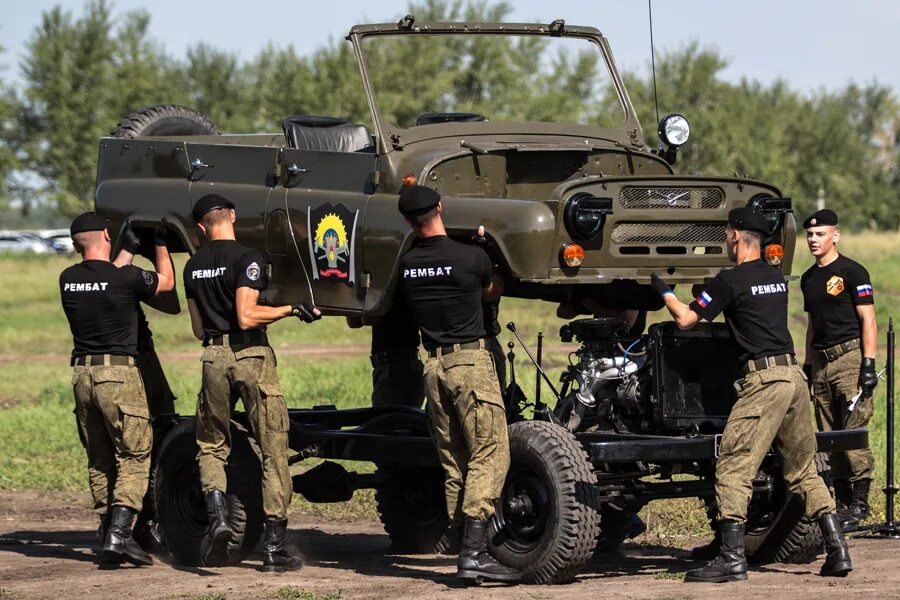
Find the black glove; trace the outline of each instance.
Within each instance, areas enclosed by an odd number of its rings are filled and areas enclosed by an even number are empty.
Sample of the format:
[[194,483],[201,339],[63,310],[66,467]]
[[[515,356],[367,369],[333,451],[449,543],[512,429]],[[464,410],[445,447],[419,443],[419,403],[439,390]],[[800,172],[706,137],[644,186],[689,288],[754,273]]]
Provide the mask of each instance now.
[[164,217],[154,231],[154,244],[157,246],[166,246],[167,242],[167,222]]
[[321,314],[317,315],[313,312],[313,308],[306,303],[293,304],[291,314],[306,323],[311,323],[314,321],[321,319]]
[[137,255],[141,245],[141,241],[133,230],[130,219],[126,224],[122,232],[122,241],[121,248],[133,255]]
[[878,377],[875,368],[875,362],[874,358],[868,358],[864,357],[861,364],[858,382],[859,387],[862,389],[864,396],[870,397],[878,382]]
[[811,382],[812,376],[812,365],[808,363],[804,363],[801,368],[808,381]]
[[669,285],[664,282],[654,271],[651,275],[651,286],[662,296],[668,293],[673,293]]

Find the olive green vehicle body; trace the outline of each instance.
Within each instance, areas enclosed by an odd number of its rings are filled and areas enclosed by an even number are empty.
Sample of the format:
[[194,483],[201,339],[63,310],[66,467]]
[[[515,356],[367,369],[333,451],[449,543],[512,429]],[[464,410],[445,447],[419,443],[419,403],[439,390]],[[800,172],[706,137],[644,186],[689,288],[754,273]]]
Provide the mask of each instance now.
[[[140,228],[168,219],[173,250],[192,252],[205,242],[190,217],[193,202],[212,191],[236,203],[238,241],[265,253],[271,283],[262,300],[271,304],[313,301],[325,314],[363,317],[364,322],[373,322],[389,308],[398,277],[397,260],[413,241],[411,230],[396,209],[403,177],[409,174],[443,194],[444,222],[451,237],[468,242],[478,225],[485,225],[491,257],[503,268],[507,295],[561,302],[580,291],[621,278],[646,284],[654,270],[675,284],[701,283],[730,265],[724,245],[724,227],[728,211],[763,196],[778,199],[782,192],[772,185],[740,178],[676,176],[667,160],[649,149],[605,38],[594,28],[569,26],[555,32],[540,24],[432,23],[401,30],[400,24],[356,25],[347,37],[355,48],[374,127],[372,152],[336,152],[290,148],[283,134],[181,136],[101,139],[95,209],[110,218],[114,237],[128,219]],[[578,124],[531,122],[449,122],[399,129],[388,124],[379,112],[361,46],[363,38],[384,35],[437,35],[470,34],[562,35],[587,39],[599,47],[625,111],[624,126],[613,129]],[[310,236],[317,236],[309,211],[341,204],[356,215],[345,225],[353,240],[349,265],[352,283],[317,276]],[[566,224],[566,206],[580,193],[609,201],[601,232],[592,239],[574,240]],[[789,208],[781,211],[771,242],[780,243],[786,252],[782,268],[788,276],[797,228]],[[574,241],[585,249],[585,259],[579,268],[562,267],[561,247]]]

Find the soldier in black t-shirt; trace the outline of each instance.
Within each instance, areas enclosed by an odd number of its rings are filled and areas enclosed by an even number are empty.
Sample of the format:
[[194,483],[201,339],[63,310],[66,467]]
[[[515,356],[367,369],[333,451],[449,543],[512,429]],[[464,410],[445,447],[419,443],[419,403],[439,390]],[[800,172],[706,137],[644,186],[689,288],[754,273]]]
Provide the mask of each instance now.
[[[825,208],[811,215],[803,224],[807,231],[807,242],[816,262],[801,277],[801,286],[804,297],[804,309],[808,314],[807,342],[804,369],[810,378],[819,428],[824,431],[865,428],[875,411],[871,397],[878,380],[875,367],[877,328],[874,307],[874,290],[868,273],[862,265],[838,253],[837,244],[840,236],[837,214]],[[868,498],[874,466],[874,457],[869,447],[862,449],[832,453],[830,457],[835,498],[844,531],[856,531],[869,512]]]
[[451,526],[463,528],[456,576],[466,580],[483,579],[513,581],[520,579],[519,573],[498,563],[487,551],[488,523],[501,492],[509,465],[509,446],[505,412],[494,362],[486,348],[482,302],[495,299],[502,290],[494,288],[492,262],[482,248],[450,240],[444,228],[439,194],[430,188],[411,186],[400,190],[399,209],[418,236],[412,247],[401,257],[399,265],[401,290],[420,330],[429,358],[425,366],[425,387],[430,428],[446,475],[445,489]]
[[130,562],[137,565],[152,564],[152,559],[137,545],[132,536],[134,515],[141,509],[148,482],[152,436],[144,387],[135,363],[138,347],[138,322],[139,302],[173,289],[174,277],[165,243],[155,245],[159,274],[132,266],[117,267],[110,262],[111,243],[105,219],[94,213],[83,213],[72,222],[71,233],[76,248],[85,260],[64,270],[59,279],[61,300],[73,337],[72,365],[74,369],[72,381],[79,432],[88,456],[89,479],[95,509],[100,517],[102,560],[109,563]]
[[844,576],[852,569],[849,553],[830,493],[814,466],[816,443],[810,415],[808,383],[794,357],[793,343],[787,326],[788,289],[783,274],[761,260],[761,241],[769,229],[765,217],[749,208],[738,208],[729,213],[726,240],[729,258],[738,265],[716,276],[690,305],[680,302],[668,286],[654,273],[651,278],[680,329],[691,329],[702,319],[711,320],[724,312],[726,325],[740,349],[745,377],[734,384],[739,393],[722,436],[716,468],[717,536],[719,555],[704,567],[688,571],[685,581],[721,582],[747,579],[744,549],[744,525],[754,477],[772,444],[781,454],[783,473],[788,489],[804,500],[806,518],[817,518],[825,540],[827,555],[820,574],[828,576]]
[[266,325],[293,314],[308,323],[321,317],[318,310],[302,304],[271,307],[258,304],[260,293],[266,286],[266,264],[258,251],[242,246],[234,238],[234,204],[220,196],[211,194],[199,198],[193,209],[193,218],[210,241],[193,255],[184,268],[185,291],[195,336],[203,341],[205,348],[202,358],[202,389],[197,402],[196,429],[201,486],[205,495],[209,524],[201,549],[204,565],[213,566],[227,563],[230,545],[240,545],[241,541],[229,523],[225,493],[227,489],[226,466],[230,452],[230,410],[239,396],[243,402],[252,431],[262,454],[263,473],[262,482],[263,509],[266,515],[263,562],[264,572],[277,572],[301,568],[302,560],[286,546],[287,511],[292,493],[292,483],[287,462],[289,421],[286,406],[275,369],[276,361],[265,332]]
[[[138,346],[135,361],[145,388],[151,423],[162,415],[175,413],[174,402],[176,398],[170,387],[153,342],[151,330],[142,306],[138,305]],[[147,493],[144,497],[143,506],[137,517],[134,529],[134,538],[147,552],[164,548],[165,540],[156,520],[152,493]],[[135,256],[139,253],[143,244],[141,240],[134,231],[129,220],[120,235],[121,241],[120,250],[113,263],[117,267],[132,265]],[[143,303],[167,314],[178,314],[181,310],[176,288],[144,300]],[[167,241],[167,226],[164,220],[155,232],[153,243],[160,242],[163,246]],[[154,436],[150,470],[152,473],[156,465],[157,451],[163,436]],[[175,265],[170,265],[173,271]]]
[[371,326],[371,354],[373,390],[371,398],[372,406],[399,405],[420,408],[425,397],[423,375],[423,365],[419,357],[418,350],[420,339],[419,332],[403,299],[402,294],[396,293],[393,305],[386,315]]

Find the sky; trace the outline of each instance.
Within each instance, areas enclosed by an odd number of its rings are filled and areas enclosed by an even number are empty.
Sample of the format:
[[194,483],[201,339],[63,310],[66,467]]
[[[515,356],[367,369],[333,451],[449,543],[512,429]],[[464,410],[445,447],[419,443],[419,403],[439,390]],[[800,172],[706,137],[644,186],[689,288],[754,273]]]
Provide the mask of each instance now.
[[[769,83],[782,77],[791,87],[805,93],[842,88],[851,81],[864,84],[876,81],[900,91],[900,0],[860,0],[839,2],[832,0],[653,0],[654,39],[657,52],[677,49],[693,41],[717,49],[731,63],[722,76],[733,82],[745,77]],[[152,14],[151,36],[171,54],[182,57],[188,47],[200,41],[232,51],[249,60],[265,45],[293,46],[303,55],[330,41],[340,41],[354,23],[394,22],[407,12],[408,0],[334,0],[330,2],[293,0],[113,0],[113,15],[144,7]],[[513,12],[508,20],[547,23],[560,17],[570,24],[595,26],[608,37],[620,69],[646,72],[650,57],[647,3],[643,0],[512,0]],[[0,78],[20,83],[19,61],[43,13],[58,4],[77,16],[83,12],[85,0],[1,0],[0,43],[6,50],[0,57]]]

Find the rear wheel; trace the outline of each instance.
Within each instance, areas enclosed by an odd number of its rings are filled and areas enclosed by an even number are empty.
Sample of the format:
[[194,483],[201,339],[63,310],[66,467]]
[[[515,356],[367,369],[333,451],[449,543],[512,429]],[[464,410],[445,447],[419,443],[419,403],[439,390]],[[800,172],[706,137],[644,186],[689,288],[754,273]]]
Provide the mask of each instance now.
[[594,502],[596,480],[591,463],[578,441],[564,428],[547,422],[527,421],[513,424],[509,428],[511,463],[494,521],[489,543],[491,551],[502,564],[519,569],[527,582],[541,584],[565,582],[573,579],[592,555],[600,530],[600,517]]
[[[204,497],[201,489],[197,455],[195,424],[193,419],[185,419],[170,431],[161,446],[156,470],[154,496],[157,520],[165,536],[169,550],[180,564],[199,567],[202,563],[200,546],[208,524]],[[226,494],[231,526],[241,538],[241,545],[229,552],[229,564],[236,564],[248,556],[261,536],[264,518],[262,508],[261,481],[262,474],[261,465],[250,436],[244,429],[232,421],[231,428],[232,448],[226,468],[228,487]]]

